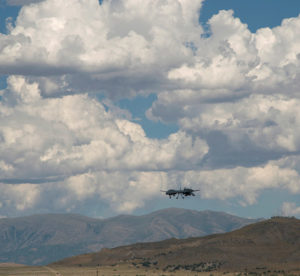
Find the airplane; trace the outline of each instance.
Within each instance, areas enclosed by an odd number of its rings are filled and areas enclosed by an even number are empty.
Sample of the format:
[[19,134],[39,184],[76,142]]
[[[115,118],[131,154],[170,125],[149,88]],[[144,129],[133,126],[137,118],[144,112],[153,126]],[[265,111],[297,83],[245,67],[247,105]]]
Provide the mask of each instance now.
[[165,192],[165,194],[169,196],[170,200],[171,198],[171,197],[176,195],[177,193],[177,196],[176,198],[177,200],[180,194],[183,200],[185,196],[195,196],[194,192],[199,191],[201,190],[195,190],[188,188],[184,188],[182,191],[181,187],[179,190],[171,189],[170,189],[166,191],[161,190],[161,192]]

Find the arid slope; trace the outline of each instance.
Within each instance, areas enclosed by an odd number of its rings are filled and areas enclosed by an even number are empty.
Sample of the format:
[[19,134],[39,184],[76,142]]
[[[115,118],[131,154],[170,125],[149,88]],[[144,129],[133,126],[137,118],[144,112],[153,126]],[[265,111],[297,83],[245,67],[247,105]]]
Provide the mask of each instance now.
[[130,263],[135,266],[148,266],[148,267],[171,270],[182,269],[201,271],[225,270],[232,271],[256,270],[266,271],[270,269],[295,270],[300,269],[300,219],[277,217],[246,226],[238,230],[223,234],[210,235],[205,237],[184,239],[171,239],[159,242],[149,243],[142,243],[110,249],[104,249],[97,253],[82,255],[60,261],[56,264],[65,265],[78,265],[82,266],[105,265],[112,265],[124,263]]

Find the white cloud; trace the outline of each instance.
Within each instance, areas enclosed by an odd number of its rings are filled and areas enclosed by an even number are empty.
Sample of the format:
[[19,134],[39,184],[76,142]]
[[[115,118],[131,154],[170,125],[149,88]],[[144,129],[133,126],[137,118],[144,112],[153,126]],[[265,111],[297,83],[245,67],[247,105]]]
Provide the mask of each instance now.
[[[217,130],[221,131],[229,137],[233,145],[239,147],[246,138],[254,143],[258,147],[275,151],[296,151],[300,149],[298,128],[300,127],[300,115],[298,111],[299,99],[293,99],[278,95],[270,96],[258,95],[254,95],[237,102],[217,104],[204,106],[200,106],[200,112],[192,114],[189,118],[189,114],[180,120],[182,127],[191,131],[208,130],[206,131]],[[194,111],[191,107],[191,113]]]
[[[0,72],[13,75],[8,78],[8,87],[1,92],[0,113],[0,183],[6,190],[0,201],[5,210],[17,209],[22,212],[37,206],[43,210],[77,210],[80,206],[100,200],[115,210],[129,212],[142,205],[148,197],[157,196],[161,186],[170,187],[182,182],[188,185],[201,187],[202,197],[226,199],[242,198],[241,204],[254,204],[260,192],[267,188],[285,189],[292,193],[299,193],[299,130],[300,30],[300,17],[284,20],[281,26],[271,29],[265,28],[253,33],[230,11],[221,11],[210,19],[211,37],[201,38],[203,31],[198,22],[198,14],[202,1],[184,0],[151,1],[121,0],[109,0],[100,5],[97,0],[80,1],[76,0],[14,1],[9,4],[32,4],[22,7],[14,28],[10,24],[10,34],[0,34]],[[162,140],[148,138],[140,125],[130,121],[130,114],[114,107],[113,98],[132,97],[139,93],[157,92],[157,99],[147,113],[150,119],[178,123],[179,131]],[[106,93],[110,100],[99,101],[88,93]],[[51,198],[51,202],[41,200],[47,196]]]
[[206,139],[210,147],[209,160],[209,165],[214,166],[242,165],[251,166],[264,163],[270,160],[279,158],[285,154],[299,151],[298,139],[299,117],[297,105],[299,105],[300,55],[299,31],[300,17],[283,20],[281,27],[260,29],[255,33],[251,33],[246,26],[237,18],[233,17],[232,11],[221,11],[209,20],[211,28],[211,36],[201,41],[196,52],[193,62],[184,64],[177,68],[170,70],[168,76],[171,81],[175,81],[180,89],[162,91],[158,95],[157,99],[147,113],[148,118],[165,122],[177,122],[183,130]]
[[244,198],[239,203],[243,205],[255,204],[258,196],[264,189],[272,188],[289,190],[291,193],[300,194],[300,186],[299,175],[296,170],[287,168],[282,168],[276,164],[270,163],[264,166],[248,168],[244,167],[238,167],[231,169],[223,169],[192,171],[185,173],[184,182],[187,186],[192,185],[200,188],[202,198],[218,198],[223,200],[233,198],[240,197]]
[[300,215],[300,206],[297,206],[296,203],[292,202],[284,202],[281,209],[282,215],[287,216],[295,216],[299,217]]
[[[64,93],[66,88],[80,93],[84,90],[91,90],[99,92],[108,90],[116,94],[128,93],[127,95],[139,90],[147,90],[146,86],[159,87],[159,83],[164,82],[164,75],[170,67],[178,66],[183,62],[191,59],[193,55],[193,50],[186,46],[186,43],[199,40],[202,29],[198,22],[198,13],[202,0],[150,1],[104,1],[101,6],[97,0],[82,1],[76,0],[61,1],[57,0],[50,0],[32,5],[22,7],[16,22],[16,26],[11,31],[9,35],[0,35],[0,72],[8,74],[19,74],[37,76],[52,76],[52,82],[56,83],[49,88],[48,93]],[[35,80],[43,83],[45,79],[37,77]],[[68,75],[60,77],[63,73]]]
[[[40,183],[43,188],[34,188],[42,193],[51,184],[54,190],[70,190],[71,199],[63,193],[57,206],[66,206],[65,202],[77,200],[87,200],[96,194],[105,201],[110,202],[116,210],[130,211],[143,204],[143,200],[160,190],[155,186],[159,184],[150,182],[159,177],[164,170],[184,170],[195,167],[203,158],[208,150],[207,144],[199,138],[190,136],[182,131],[172,134],[168,138],[160,140],[148,138],[141,126],[106,110],[102,103],[84,94],[66,96],[59,98],[42,98],[37,83],[27,83],[24,77],[10,76],[7,81],[9,87],[4,91],[0,114],[0,168],[1,182],[11,186],[10,190],[17,193],[19,184],[30,183],[34,186],[23,186],[26,188],[39,187],[33,184]],[[32,206],[27,201],[23,202],[18,196],[12,203],[16,203],[16,208],[21,211]],[[8,194],[14,199],[13,193]]]
[[[100,102],[86,95],[71,95],[58,98],[41,98],[38,84],[26,81],[24,77],[10,76],[8,80],[8,87],[3,93],[0,112],[0,169],[2,193],[0,199],[2,209],[8,214],[36,209],[78,212],[83,206],[105,204],[116,212],[131,212],[135,209],[144,205],[148,198],[156,197],[160,194],[160,190],[180,185],[201,188],[201,197],[209,199],[239,199],[241,205],[255,204],[258,196],[263,190],[269,188],[284,189],[294,194],[300,193],[299,172],[300,162],[296,157],[285,158],[275,162],[270,162],[263,166],[243,167],[216,169],[212,164],[210,169],[200,169],[207,156],[209,148],[205,142],[196,135],[190,135],[181,130],[162,140],[148,138],[141,126],[119,116],[122,112],[111,112]],[[244,123],[253,120],[251,111],[253,105],[257,108],[255,112],[262,121],[262,126],[272,118],[276,122],[283,118],[287,128],[289,122],[294,122],[292,114],[298,115],[294,110],[298,103],[265,95],[264,101],[254,98],[252,103],[245,104],[249,109],[243,108],[232,114]],[[242,122],[230,124],[226,121],[230,110],[237,110],[230,106],[221,110],[219,129],[234,128]],[[198,129],[215,128],[209,125],[212,120],[203,120],[203,125]],[[204,114],[219,114],[215,109],[204,110]],[[268,102],[269,97],[273,100]]]
[[[290,90],[288,93],[295,92],[299,83],[299,75],[300,61],[299,57],[300,49],[299,31],[300,21],[300,17],[288,19],[284,20],[281,26],[271,29],[268,28],[260,29],[254,34],[249,31],[246,25],[242,23],[238,18],[234,18],[232,11],[220,11],[217,15],[213,16],[209,21],[212,33],[210,37],[202,41],[197,51],[197,54],[191,64],[184,64],[178,68],[170,70],[168,75],[169,79],[178,81],[183,86],[200,90],[199,93],[204,93],[202,98],[209,97],[204,89],[211,89],[211,98],[223,95],[225,89],[228,95],[237,97],[244,96],[250,91],[253,93],[278,93],[281,89],[283,85]],[[220,95],[218,89],[222,90]]]
[[131,212],[135,209],[144,205],[147,200],[148,199],[158,195],[161,187],[167,184],[167,176],[165,172],[141,172],[137,171],[125,172],[107,172],[103,171],[90,174],[72,177],[69,179],[67,187],[68,191],[67,202],[74,202],[74,193],[78,201],[79,200],[83,201],[92,198],[96,195],[99,201],[99,198],[110,205],[112,209],[118,212]]
[[4,184],[0,183],[1,190],[0,203],[0,207],[4,209],[8,207],[11,211],[11,209],[15,209],[17,212],[21,212],[27,209],[30,209],[34,207],[39,199],[40,192],[39,190],[39,186],[31,184],[18,184],[20,185]]
[[[147,138],[141,126],[122,118],[114,117],[100,102],[85,95],[76,95],[59,98],[44,99],[40,98],[38,88],[35,83],[30,84],[26,83],[23,77],[10,77],[5,95],[12,96],[18,101],[12,106],[2,104],[1,129],[1,163],[6,177],[18,176],[22,177],[32,175],[38,176],[48,174],[70,175],[83,172],[89,169],[94,170],[117,170],[121,169],[140,170],[152,170],[169,169],[187,165],[192,166],[201,160],[208,150],[206,143],[200,139],[187,136],[183,131],[170,135],[168,139],[160,140]],[[32,163],[32,169],[28,171],[27,164]]]
[[[174,100],[171,96],[172,91],[160,94],[157,100],[148,111],[148,117],[161,118],[167,121],[176,120],[179,124],[181,129],[195,136],[199,136],[206,140],[210,149],[206,159],[206,166],[213,168],[233,166],[253,166],[262,165],[271,160],[277,159],[287,155],[294,154],[297,156],[300,148],[299,139],[300,116],[298,107],[300,103],[298,98],[292,98],[285,95],[264,95],[254,94],[240,100],[231,102],[211,103],[201,103],[198,99],[196,93],[189,91],[176,91]],[[300,167],[296,169],[300,172]]]
[[[165,122],[177,122],[183,130],[206,138],[211,150],[210,154],[212,166],[225,165],[242,165],[253,166],[253,162],[261,164],[287,153],[299,151],[299,135],[297,130],[299,126],[299,117],[297,105],[299,105],[300,51],[299,31],[300,17],[287,19],[283,21],[282,25],[273,29],[260,29],[253,35],[239,19],[233,17],[232,11],[221,11],[209,20],[212,33],[210,37],[201,41],[199,45],[193,62],[184,64],[177,68],[170,70],[168,76],[171,81],[176,81],[181,89],[167,90],[159,93],[157,99],[147,113],[148,118]],[[243,161],[247,155],[248,160]]]
[[214,199],[227,200],[245,206],[256,204],[260,194],[266,189],[275,189],[286,190],[293,194],[300,194],[299,174],[296,170],[282,167],[275,163],[271,163],[264,166],[251,168],[239,167],[232,169],[200,170],[180,171],[176,170],[172,171],[96,171],[70,176],[62,181],[40,184],[23,184],[19,185],[1,184],[4,192],[0,197],[0,201],[3,205],[2,210],[10,213],[18,211],[27,211],[33,209],[59,211],[78,212],[90,205],[94,208],[104,205],[108,205],[111,211],[125,213],[130,212],[141,207],[154,197],[163,196],[160,190],[179,186],[179,182],[183,186],[200,189],[199,196],[204,199]]
[[70,91],[79,93],[91,91],[102,93],[109,91],[110,97],[131,96],[143,91],[154,91],[173,90],[177,87],[195,90],[201,99],[214,99],[222,97],[239,97],[254,93],[277,93],[287,89],[289,94],[298,94],[300,66],[300,43],[299,36],[300,17],[283,20],[282,25],[273,29],[265,28],[253,33],[239,19],[234,17],[232,11],[221,11],[209,20],[212,33],[209,38],[200,38],[203,31],[198,22],[198,13],[201,7],[202,0],[150,1],[105,1],[100,6],[97,0],[82,1],[76,0],[61,1],[55,0],[48,0],[42,2],[22,7],[15,26],[8,35],[0,35],[0,72],[8,74],[21,74],[30,76],[43,87],[43,94],[55,94]]
[[161,194],[160,189],[168,185],[168,178],[165,172],[120,171],[116,172],[104,171],[90,172],[72,176],[62,181],[52,182],[40,184],[1,184],[0,206],[3,213],[14,215],[29,212],[33,210],[59,212],[63,211],[72,212],[83,212],[83,209],[90,205],[97,209],[101,206],[109,206],[111,212],[129,213],[139,207],[141,207],[150,199]]
[[247,78],[247,74],[250,68],[255,65],[258,61],[257,51],[254,44],[254,35],[247,29],[247,25],[241,23],[239,19],[233,17],[232,11],[220,11],[218,15],[213,16],[209,21],[212,33],[210,37],[202,40],[198,47],[197,52],[192,64],[185,64],[176,69],[170,70],[168,77],[172,80],[179,80],[185,85],[203,89],[207,88],[212,89],[218,89],[220,88],[234,90],[240,89],[251,80]]
[[195,90],[201,99],[214,99],[222,97],[240,97],[254,91],[261,93],[271,93],[281,91],[283,85],[289,88],[289,93],[296,93],[295,89],[299,86],[299,56],[300,50],[299,31],[300,17],[284,20],[282,26],[272,29],[260,29],[254,35],[239,19],[234,17],[232,11],[221,11],[209,20],[212,34],[209,38],[200,38],[203,31],[198,22],[198,13],[202,1],[181,0],[171,1],[105,1],[100,6],[97,0],[84,1],[72,0],[67,1],[49,0],[22,8],[15,26],[8,35],[0,35],[0,70],[4,73],[29,75],[41,85],[43,95],[71,92],[95,91],[99,93],[109,92],[110,97],[134,96],[137,92],[181,88]]

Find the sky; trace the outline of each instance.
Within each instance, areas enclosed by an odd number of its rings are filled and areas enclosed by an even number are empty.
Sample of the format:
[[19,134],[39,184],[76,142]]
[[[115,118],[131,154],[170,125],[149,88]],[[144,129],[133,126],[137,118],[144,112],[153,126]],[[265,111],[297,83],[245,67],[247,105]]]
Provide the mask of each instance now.
[[[0,217],[11,217],[42,213],[77,213],[94,217],[108,217],[124,213],[138,215],[169,207],[222,211],[243,217],[300,216],[300,6],[298,0],[105,0],[0,0]],[[187,187],[201,190],[195,197],[169,200],[160,190]]]

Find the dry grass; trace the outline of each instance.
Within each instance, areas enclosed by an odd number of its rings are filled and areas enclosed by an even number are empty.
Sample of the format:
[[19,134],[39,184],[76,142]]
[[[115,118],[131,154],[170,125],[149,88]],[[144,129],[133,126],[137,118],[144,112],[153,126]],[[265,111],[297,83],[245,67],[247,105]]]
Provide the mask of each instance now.
[[55,274],[44,267],[39,267],[19,266],[1,266],[0,269],[0,276],[7,276],[11,275],[18,276],[20,275],[25,276],[51,276],[55,275]]
[[44,266],[37,267],[31,266],[0,266],[0,276],[8,276],[12,275],[16,276],[20,275],[25,276],[89,276],[140,276],[172,276],[170,275],[179,276],[197,276],[195,275],[204,276],[242,276],[247,275],[252,276],[256,275],[277,276],[292,276],[300,275],[300,272],[289,273],[285,274],[278,271],[271,271],[266,273],[260,274],[259,272],[256,274],[252,273],[240,272],[231,273],[227,272],[196,272],[184,270],[172,271],[174,272],[155,270],[151,269],[137,268],[131,266],[125,265],[119,265],[115,266],[95,267],[78,267],[48,266],[50,267]]

